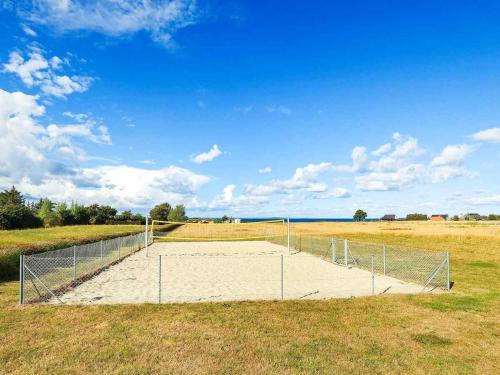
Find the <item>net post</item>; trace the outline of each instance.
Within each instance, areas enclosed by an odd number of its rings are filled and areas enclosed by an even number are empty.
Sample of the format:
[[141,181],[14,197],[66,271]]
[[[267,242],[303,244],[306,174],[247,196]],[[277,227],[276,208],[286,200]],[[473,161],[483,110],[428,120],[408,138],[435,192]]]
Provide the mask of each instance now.
[[451,288],[450,281],[450,264],[449,253],[447,250],[445,254],[446,258],[447,270],[447,289],[449,292]]
[[120,259],[121,254],[122,238],[123,237],[119,237],[118,252],[118,259]]
[[145,241],[146,257],[148,257],[148,223],[149,219],[148,215],[146,215],[145,230]]
[[284,298],[284,257],[285,256],[281,255],[281,300],[285,299]]
[[20,256],[20,274],[19,279],[20,277],[19,292],[19,302],[21,305],[24,304],[24,256],[22,253]]
[[371,266],[372,278],[371,282],[372,294],[373,296],[375,293],[375,280],[374,263],[374,255],[372,255],[371,258]]
[[103,255],[103,240],[101,240],[100,243],[100,255],[102,261]]
[[288,255],[291,255],[290,238],[290,219],[291,218],[287,217],[287,243]]
[[348,249],[349,243],[348,245],[348,240],[344,240],[344,261],[345,267],[348,267]]
[[383,245],[383,274],[386,275],[386,247],[387,246]]
[[162,259],[161,255],[159,255],[159,259],[158,278],[158,303],[161,304],[161,267]]
[[73,280],[76,281],[76,263],[77,265],[76,256],[76,245],[74,245],[73,248]]

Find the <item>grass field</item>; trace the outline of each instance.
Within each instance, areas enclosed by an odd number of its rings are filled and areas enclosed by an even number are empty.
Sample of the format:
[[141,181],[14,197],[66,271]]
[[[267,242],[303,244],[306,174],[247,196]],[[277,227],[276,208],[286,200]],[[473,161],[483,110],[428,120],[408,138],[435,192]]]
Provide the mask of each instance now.
[[[69,306],[21,306],[17,304],[18,282],[12,281],[0,283],[0,373],[29,374],[42,373],[63,374],[113,373],[117,374],[200,373],[407,373],[498,374],[500,359],[500,225],[471,225],[467,223],[399,223],[328,223],[294,224],[294,230],[309,234],[343,237],[351,239],[424,248],[439,251],[446,249],[451,253],[453,289],[450,294],[436,295],[367,297],[346,300],[253,302],[163,305]],[[31,245],[26,241],[23,245],[28,249]]]
[[144,231],[144,226],[138,225],[81,225],[79,226],[69,226],[49,228],[43,228],[20,230],[8,230],[0,231],[0,280],[8,280],[18,276],[18,263],[20,254],[27,254],[62,248],[84,243],[88,243],[115,237],[138,233]]

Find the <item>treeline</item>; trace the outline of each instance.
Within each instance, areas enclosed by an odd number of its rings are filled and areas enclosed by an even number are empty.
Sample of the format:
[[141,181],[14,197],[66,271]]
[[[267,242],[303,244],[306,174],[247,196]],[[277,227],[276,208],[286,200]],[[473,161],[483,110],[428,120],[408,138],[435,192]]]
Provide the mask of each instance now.
[[140,214],[134,214],[130,211],[124,211],[120,213],[114,208],[110,206],[94,204],[87,206],[73,202],[70,206],[66,203],[56,203],[46,198],[41,199],[37,202],[27,202],[19,191],[12,187],[12,189],[0,192],[0,229],[16,229],[59,226],[70,225],[105,224],[145,224],[145,217]]

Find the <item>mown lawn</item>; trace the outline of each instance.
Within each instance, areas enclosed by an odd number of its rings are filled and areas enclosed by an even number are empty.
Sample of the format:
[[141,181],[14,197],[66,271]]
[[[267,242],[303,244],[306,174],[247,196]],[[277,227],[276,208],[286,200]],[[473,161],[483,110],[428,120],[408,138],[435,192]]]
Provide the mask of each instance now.
[[116,374],[225,373],[394,373],[417,374],[437,373],[456,374],[497,374],[500,364],[500,236],[484,233],[484,228],[464,234],[458,229],[443,233],[419,233],[418,229],[411,231],[369,229],[370,233],[357,227],[332,224],[317,226],[306,224],[299,230],[351,238],[397,244],[440,250],[446,248],[451,252],[453,289],[450,294],[434,295],[369,297],[344,300],[253,302],[159,305],[70,306],[17,306],[17,282],[0,283],[0,372],[20,374],[67,374],[112,373]]

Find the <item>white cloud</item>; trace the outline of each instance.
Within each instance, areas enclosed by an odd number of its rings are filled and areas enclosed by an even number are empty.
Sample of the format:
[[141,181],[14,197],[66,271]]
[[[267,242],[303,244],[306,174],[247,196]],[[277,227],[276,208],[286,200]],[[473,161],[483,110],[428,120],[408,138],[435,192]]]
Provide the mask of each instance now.
[[357,146],[353,149],[351,157],[353,162],[349,165],[333,165],[334,170],[341,172],[348,172],[356,174],[354,178],[357,188],[363,191],[387,191],[400,190],[421,183],[439,183],[458,177],[474,175],[463,167],[464,160],[475,149],[469,145],[450,145],[444,148],[440,154],[433,158],[429,164],[419,161],[419,157],[424,154],[424,150],[420,147],[417,139],[394,132],[391,142],[385,144],[370,153],[376,159],[370,160],[365,147]]
[[291,115],[292,112],[290,108],[282,105],[276,105],[272,106],[268,106],[265,108],[267,112],[272,113],[276,113],[283,114],[288,116]]
[[490,142],[495,143],[500,143],[500,128],[489,128],[491,129],[486,129],[473,134],[473,138],[478,141]]
[[199,188],[210,181],[209,177],[195,173],[187,169],[174,166],[160,169],[146,169],[136,168],[125,165],[103,165],[92,168],[79,166],[79,161],[85,158],[85,152],[74,145],[73,140],[77,138],[91,142],[108,143],[110,139],[106,128],[95,124],[87,115],[71,114],[72,118],[78,119],[79,123],[72,125],[64,125],[52,124],[44,127],[38,123],[37,119],[45,114],[45,107],[38,104],[38,97],[18,92],[11,93],[0,89],[0,189],[15,185],[24,193],[36,197],[46,196],[57,201],[70,201],[75,199],[83,203],[95,202],[112,204],[118,207],[150,207],[154,202],[167,201],[175,204],[182,203],[190,207],[197,207],[203,205],[196,199],[196,193]]
[[374,156],[379,156],[386,153],[390,151],[392,147],[391,143],[386,143],[370,153]]
[[464,144],[459,145],[449,145],[444,148],[440,155],[437,156],[432,160],[431,165],[436,166],[461,165],[465,159],[473,150],[471,146]]
[[133,34],[142,30],[148,32],[152,40],[167,47],[175,46],[172,36],[176,31],[194,23],[199,19],[200,13],[195,0],[173,0],[169,1],[159,0],[38,0],[33,2],[33,6],[19,12],[20,16],[32,22],[49,27],[59,32],[89,31],[113,37]]
[[37,33],[30,27],[27,25],[21,25],[24,32],[26,34],[29,36],[33,37],[37,37]]
[[237,196],[235,193],[236,187],[233,183],[224,187],[223,193],[213,199],[208,208],[215,209],[232,209],[237,211],[254,207],[264,204],[269,202],[269,198],[261,196],[245,195],[241,195]]
[[39,87],[42,94],[63,98],[75,92],[83,92],[87,91],[93,81],[92,77],[72,75],[71,77],[67,75],[59,75],[55,72],[62,69],[63,60],[56,56],[54,56],[48,60],[44,56],[43,52],[40,48],[31,46],[26,59],[19,51],[14,51],[9,54],[9,62],[3,64],[3,72],[12,73],[17,75],[27,87]]
[[311,195],[315,199],[319,199],[338,198],[348,198],[352,195],[350,193],[347,189],[338,187],[330,190],[324,193],[322,193]]
[[206,152],[201,153],[191,158],[191,159],[194,163],[201,164],[213,160],[222,154],[222,152],[219,148],[217,144],[214,144],[210,150]]
[[331,191],[331,195],[336,198],[346,198],[350,197],[350,194],[348,190],[344,188],[335,188]]
[[156,161],[151,159],[148,159],[140,161],[140,163],[148,165],[152,165],[156,164]]
[[260,174],[268,174],[272,172],[272,168],[270,167],[265,167],[258,170],[259,175]]
[[332,163],[323,162],[318,164],[310,164],[304,167],[297,168],[294,174],[290,179],[284,180],[275,180],[267,184],[255,185],[251,184],[245,185],[245,192],[254,195],[260,195],[281,194],[290,193],[294,191],[307,192],[325,192],[328,188],[326,184],[316,181],[319,175],[327,171],[332,169]]
[[470,203],[474,205],[500,205],[500,194],[496,194],[492,195],[479,197],[475,197],[470,199],[469,202]]

